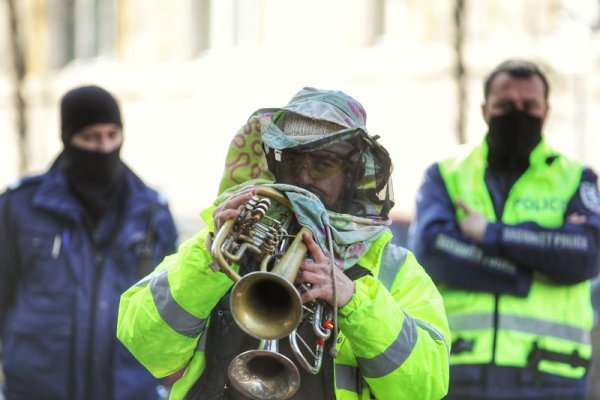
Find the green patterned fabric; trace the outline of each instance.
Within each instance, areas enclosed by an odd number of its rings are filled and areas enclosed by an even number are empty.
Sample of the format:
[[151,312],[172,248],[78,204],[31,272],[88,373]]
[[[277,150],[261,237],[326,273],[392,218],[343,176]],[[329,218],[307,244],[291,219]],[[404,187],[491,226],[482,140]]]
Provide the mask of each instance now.
[[226,159],[224,172],[221,181],[219,189],[219,194],[232,187],[248,181],[255,180],[274,181],[274,175],[268,170],[267,161],[262,146],[262,132],[272,121],[272,114],[263,114],[258,116],[252,116],[249,120],[237,133],[230,144]]

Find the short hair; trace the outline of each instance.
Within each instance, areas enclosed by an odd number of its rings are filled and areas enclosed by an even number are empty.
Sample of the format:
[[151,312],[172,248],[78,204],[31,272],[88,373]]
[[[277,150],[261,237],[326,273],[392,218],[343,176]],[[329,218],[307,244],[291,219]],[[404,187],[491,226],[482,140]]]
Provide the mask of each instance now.
[[537,76],[541,79],[544,86],[544,97],[546,101],[548,98],[550,89],[548,79],[540,67],[533,62],[521,59],[510,59],[502,62],[489,74],[484,83],[484,99],[487,101],[491,88],[492,83],[496,76],[502,73],[506,73],[515,78],[527,79],[533,76]]

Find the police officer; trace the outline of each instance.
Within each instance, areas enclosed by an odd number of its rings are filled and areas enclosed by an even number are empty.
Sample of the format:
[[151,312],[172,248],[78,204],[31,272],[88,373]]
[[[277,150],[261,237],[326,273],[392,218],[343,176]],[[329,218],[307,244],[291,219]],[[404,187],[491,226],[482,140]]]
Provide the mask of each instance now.
[[120,158],[123,136],[123,126],[119,104],[112,94],[99,86],[83,86],[67,91],[60,103],[63,151],[47,172],[24,178],[0,196],[0,324],[7,399],[87,399],[152,399],[157,397],[158,380],[151,376],[117,340],[115,334],[119,295],[142,276],[166,254],[174,250],[176,239],[175,224],[164,198],[148,187]]
[[584,399],[585,382],[592,351],[590,337],[593,319],[590,301],[590,281],[598,272],[598,247],[600,228],[600,201],[594,172],[550,147],[541,134],[548,112],[549,83],[537,64],[523,60],[507,60],[492,71],[484,85],[485,102],[481,111],[489,129],[482,142],[452,157],[434,164],[426,172],[424,181],[418,193],[415,224],[411,229],[410,247],[438,285],[443,296],[452,334],[450,399]]

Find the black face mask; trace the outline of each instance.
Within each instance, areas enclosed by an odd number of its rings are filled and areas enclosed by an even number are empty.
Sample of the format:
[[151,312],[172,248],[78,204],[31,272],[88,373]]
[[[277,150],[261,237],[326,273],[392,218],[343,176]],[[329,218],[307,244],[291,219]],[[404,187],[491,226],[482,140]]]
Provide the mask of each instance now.
[[124,186],[124,165],[120,158],[120,147],[110,153],[106,153],[84,150],[68,144],[64,150],[65,159],[64,170],[71,188],[93,218],[97,220],[119,196]]
[[489,150],[488,157],[488,164],[490,168],[501,170],[517,171],[522,172],[529,166],[529,157],[531,152],[541,140],[542,119],[519,110],[514,110],[502,115],[491,117],[489,121],[489,131],[487,137],[487,142]]

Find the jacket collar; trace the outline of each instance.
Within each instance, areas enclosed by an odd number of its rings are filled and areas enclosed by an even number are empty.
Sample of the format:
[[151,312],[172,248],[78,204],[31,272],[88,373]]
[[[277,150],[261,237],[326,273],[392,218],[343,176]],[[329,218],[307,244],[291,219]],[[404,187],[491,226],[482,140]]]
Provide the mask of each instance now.
[[84,208],[79,202],[70,190],[65,176],[61,169],[62,159],[60,155],[54,162],[49,170],[41,176],[41,184],[36,191],[32,200],[33,206],[45,210],[58,214],[73,220],[80,220],[84,212]]
[[[41,184],[33,195],[32,202],[35,207],[57,214],[74,221],[82,220],[85,212],[84,208],[69,188],[66,177],[62,170],[61,166],[63,161],[60,155],[54,162],[48,171],[41,176]],[[126,166],[126,182],[128,194],[127,199],[125,204],[126,212],[135,214],[143,212],[149,208],[154,207],[160,203],[155,197],[149,195],[143,182]]]
[[380,237],[376,239],[364,255],[359,259],[358,264],[365,268],[372,271],[380,266],[383,251],[386,246],[392,239],[393,235],[389,229],[386,229]]

